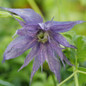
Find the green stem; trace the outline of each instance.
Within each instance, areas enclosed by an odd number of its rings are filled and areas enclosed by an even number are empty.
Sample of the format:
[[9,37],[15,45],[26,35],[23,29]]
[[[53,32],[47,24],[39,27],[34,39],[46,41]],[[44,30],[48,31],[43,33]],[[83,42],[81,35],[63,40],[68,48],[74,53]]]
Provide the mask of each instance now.
[[[73,65],[73,72],[77,71],[78,73],[78,64],[77,59],[77,55],[75,54],[75,68]],[[74,76],[75,82],[75,86],[79,86],[78,77],[77,73],[75,73]],[[75,52],[76,54],[77,50],[75,50]]]
[[[76,54],[75,55],[75,67],[77,71],[78,67],[78,62],[77,59],[78,61],[77,57],[78,58]],[[75,50],[75,53],[77,53],[77,50]]]
[[86,74],[86,72],[78,70],[78,73]]
[[60,86],[73,77],[77,72],[76,70],[74,73],[73,73],[67,78],[59,84],[56,86]]
[[27,0],[32,8],[34,10],[43,17],[44,21],[45,21],[44,17],[42,13],[37,5],[34,0]]
[[[70,79],[74,76],[75,82],[76,85],[74,86],[79,86],[78,82],[78,78],[77,73],[79,73],[86,74],[86,72],[78,70],[75,70],[77,71],[73,71],[75,72],[73,73],[67,78],[59,84],[56,86],[60,86]],[[74,68],[73,68],[74,70],[76,69]]]
[[[75,86],[79,86],[78,77],[77,73],[74,74]],[[73,69],[74,73],[76,70],[78,72],[74,66]]]
[[75,82],[75,86],[79,86],[78,77],[76,72],[74,75]]

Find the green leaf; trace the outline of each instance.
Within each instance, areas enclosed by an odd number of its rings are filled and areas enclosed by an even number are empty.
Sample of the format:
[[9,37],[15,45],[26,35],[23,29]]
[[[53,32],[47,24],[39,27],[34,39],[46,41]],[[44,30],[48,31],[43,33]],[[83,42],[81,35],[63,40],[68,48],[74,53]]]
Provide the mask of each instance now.
[[47,76],[46,77],[46,73],[42,72],[44,73],[37,72],[34,76],[34,80],[39,79],[41,79],[39,80],[44,82],[45,81]]
[[6,81],[0,80],[0,86],[2,85],[7,86],[14,86],[14,85]]
[[86,68],[82,67],[77,68],[82,71],[86,72]]
[[[86,78],[85,80],[86,77],[86,74],[80,73],[79,74],[79,82],[80,86],[85,86],[86,82]],[[82,67],[79,67],[78,70],[85,72],[86,72],[86,68]]]
[[36,82],[31,84],[33,85],[31,86],[45,86],[44,83],[40,82]]
[[2,11],[0,11],[0,17],[11,17],[10,13]]
[[80,35],[76,36],[74,42],[76,46],[78,49],[79,50],[83,48],[84,40],[83,41],[83,36],[78,36]]
[[79,73],[79,82],[80,86],[86,86],[86,75],[84,74]]
[[76,36],[74,42],[77,48],[77,50],[76,54],[79,62],[83,62],[86,61],[86,41],[85,43],[86,39],[85,41],[83,36],[78,36],[80,35]]
[[72,72],[73,71],[73,67],[71,67],[67,69],[68,71]]
[[[13,16],[9,13],[4,11],[0,11],[0,17],[6,18],[7,17],[11,17]],[[21,19],[19,16],[15,15],[14,15],[16,18]]]

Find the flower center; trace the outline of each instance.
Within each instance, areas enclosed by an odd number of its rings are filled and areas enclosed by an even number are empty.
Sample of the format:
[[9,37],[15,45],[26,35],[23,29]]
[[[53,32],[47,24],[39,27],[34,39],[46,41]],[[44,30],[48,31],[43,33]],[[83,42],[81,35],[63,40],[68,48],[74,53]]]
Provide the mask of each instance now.
[[48,33],[43,31],[39,31],[37,35],[38,41],[38,42],[45,43],[48,41]]

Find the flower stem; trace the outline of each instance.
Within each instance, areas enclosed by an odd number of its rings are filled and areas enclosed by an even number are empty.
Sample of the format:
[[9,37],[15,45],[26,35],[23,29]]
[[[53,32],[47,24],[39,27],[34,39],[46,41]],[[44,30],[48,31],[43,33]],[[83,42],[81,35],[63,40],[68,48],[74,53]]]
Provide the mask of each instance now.
[[75,86],[79,86],[78,79],[77,73],[75,73],[74,76],[75,82]]
[[86,74],[86,72],[78,70],[78,73]]
[[[73,65],[73,72],[77,71],[77,73],[75,73],[74,76],[75,82],[75,86],[79,86],[78,78],[78,74],[77,76],[78,70],[78,64],[77,59],[77,55],[75,53],[75,68]],[[77,52],[77,50],[74,51]]]
[[44,21],[45,20],[43,15],[39,8],[34,0],[27,0],[32,8],[34,10],[43,17]]
[[73,73],[67,78],[59,84],[56,86],[60,86],[73,77],[77,72],[76,70],[74,73]]
[[74,76],[75,80],[75,86],[79,86],[78,79],[77,72]]

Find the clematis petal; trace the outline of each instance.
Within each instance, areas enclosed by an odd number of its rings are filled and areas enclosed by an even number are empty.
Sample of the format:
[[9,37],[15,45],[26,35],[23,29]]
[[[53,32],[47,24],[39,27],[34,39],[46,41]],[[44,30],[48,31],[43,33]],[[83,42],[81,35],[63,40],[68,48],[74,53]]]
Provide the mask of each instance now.
[[33,77],[35,73],[39,68],[41,66],[40,61],[40,57],[38,56],[36,56],[33,64],[33,70],[31,74],[31,77],[30,82],[31,82]]
[[57,33],[53,34],[53,38],[60,44],[66,47],[75,48],[77,47],[74,46],[69,44],[67,41],[61,34],[58,33],[56,34]]
[[29,64],[33,58],[37,56],[38,54],[39,48],[39,44],[35,44],[35,47],[34,45],[30,52],[27,56],[24,62],[24,63],[18,71],[19,71]]
[[33,46],[34,46],[35,42],[36,44],[36,39],[28,38],[24,36],[20,36],[18,37],[11,42],[5,51],[4,56],[3,62],[5,60],[6,60],[14,58],[19,56],[27,50]]
[[[73,28],[76,24],[80,24],[81,23],[86,22],[86,21],[75,21],[63,22],[59,22],[53,21],[50,28],[51,30],[58,33],[59,32],[64,32],[68,31]],[[48,21],[47,23],[49,23]]]
[[58,55],[61,59],[62,63],[64,58],[62,50],[58,43],[59,42],[57,42],[52,39],[50,45],[52,48]]
[[49,67],[52,72],[54,72],[55,75],[59,81],[60,83],[60,64],[59,60],[55,57],[54,53],[50,46],[48,46],[47,49],[47,54],[46,54]]
[[45,48],[43,44],[40,44],[40,50],[38,49],[39,50],[38,54],[35,58],[33,66],[33,70],[31,74],[31,82],[32,80],[32,79],[35,73],[39,68],[41,66],[42,66],[45,60]]
[[21,36],[33,36],[34,37],[38,31],[39,30],[37,26],[38,25],[27,25],[25,26],[21,29],[17,30],[17,34]]
[[0,7],[1,8],[5,10],[9,11],[18,15],[23,19],[25,19],[23,20],[27,23],[37,23],[35,24],[39,23],[43,22],[43,21],[42,17],[33,10],[31,9],[16,9],[8,8]]
[[32,32],[28,30],[24,29],[21,29],[17,30],[17,33],[15,33],[21,36],[27,36],[34,37],[36,35],[37,31],[36,32]]
[[39,55],[40,59],[41,69],[42,72],[43,70],[43,64],[45,60],[45,54],[46,50],[44,49],[46,49],[44,44],[41,44],[40,47]]

